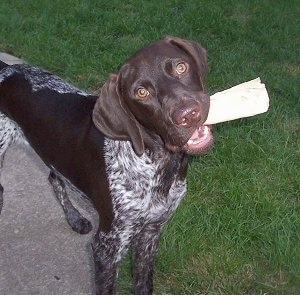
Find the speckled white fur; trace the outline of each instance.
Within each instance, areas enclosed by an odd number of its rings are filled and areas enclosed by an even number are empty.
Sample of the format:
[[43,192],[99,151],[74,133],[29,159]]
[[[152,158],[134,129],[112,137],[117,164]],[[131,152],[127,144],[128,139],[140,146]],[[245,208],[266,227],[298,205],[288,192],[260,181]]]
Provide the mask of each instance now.
[[119,241],[119,253],[115,256],[117,260],[121,259],[122,255],[129,245],[133,236],[137,235],[143,228],[149,224],[157,225],[157,235],[159,235],[161,228],[175,210],[186,192],[186,182],[174,179],[167,196],[161,195],[159,187],[162,185],[162,171],[160,167],[163,163],[163,159],[155,159],[147,152],[140,157],[137,156],[133,150],[130,142],[124,141],[114,141],[106,138],[105,145],[105,155],[106,167],[111,195],[113,201],[114,219],[111,231],[106,238],[110,238]]
[[5,79],[15,73],[17,71],[12,67],[8,67],[6,68],[1,71],[0,72],[0,84]]
[[14,142],[18,141],[23,143],[28,144],[22,133],[21,129],[18,127],[16,123],[15,123],[6,116],[0,112],[0,155],[1,161],[8,147]]

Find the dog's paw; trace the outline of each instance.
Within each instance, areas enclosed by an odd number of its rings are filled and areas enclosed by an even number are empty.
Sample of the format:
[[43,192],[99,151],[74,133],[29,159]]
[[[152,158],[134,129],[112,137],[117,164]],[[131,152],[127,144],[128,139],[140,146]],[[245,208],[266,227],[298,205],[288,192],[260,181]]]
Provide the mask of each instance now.
[[68,222],[74,231],[80,234],[85,234],[89,233],[92,229],[93,228],[91,222],[84,217],[76,210],[75,210],[70,214],[68,214],[67,219]]
[[73,230],[80,234],[85,234],[89,233],[92,229],[92,225],[90,221],[84,218],[81,218],[83,219],[77,221],[76,223],[72,224],[70,224]]

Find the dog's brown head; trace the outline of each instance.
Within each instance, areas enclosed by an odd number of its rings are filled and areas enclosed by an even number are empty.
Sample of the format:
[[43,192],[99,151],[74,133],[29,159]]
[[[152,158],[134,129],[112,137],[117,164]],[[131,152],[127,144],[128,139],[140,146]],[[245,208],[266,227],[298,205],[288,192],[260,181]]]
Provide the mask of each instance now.
[[117,140],[130,140],[137,155],[142,155],[145,147],[150,148],[158,144],[164,145],[166,149],[173,152],[182,151],[189,153],[200,153],[210,148],[212,144],[212,135],[208,126],[203,126],[209,111],[210,97],[204,92],[203,83],[206,67],[206,52],[198,43],[168,36],[155,43],[143,48],[134,54],[124,65],[117,74],[111,74],[102,88],[100,96],[96,103],[93,113],[93,120],[97,128],[108,137]]

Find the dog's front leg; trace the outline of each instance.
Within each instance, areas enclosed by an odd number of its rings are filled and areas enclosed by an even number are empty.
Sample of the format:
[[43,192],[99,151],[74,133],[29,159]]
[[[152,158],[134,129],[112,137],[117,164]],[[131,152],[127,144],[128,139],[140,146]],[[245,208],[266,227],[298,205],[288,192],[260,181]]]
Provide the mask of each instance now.
[[150,224],[145,226],[140,233],[135,236],[133,242],[133,268],[134,290],[134,295],[148,295],[153,293],[153,277],[154,257],[156,252],[161,230],[163,224],[157,223],[155,224]]
[[92,244],[93,255],[95,267],[95,275],[96,295],[111,295],[115,294],[116,290],[116,282],[118,267],[120,261],[124,253],[128,247],[129,241],[125,242],[121,239],[114,229],[107,233],[100,231],[95,235]]

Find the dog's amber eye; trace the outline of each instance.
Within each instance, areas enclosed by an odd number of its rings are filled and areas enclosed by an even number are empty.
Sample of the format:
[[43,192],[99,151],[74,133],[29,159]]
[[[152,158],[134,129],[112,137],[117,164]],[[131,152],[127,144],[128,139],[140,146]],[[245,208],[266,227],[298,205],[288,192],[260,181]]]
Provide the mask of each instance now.
[[187,71],[188,67],[186,63],[182,62],[181,62],[177,64],[176,67],[176,73],[179,75],[183,74]]
[[141,99],[144,99],[149,96],[150,92],[146,89],[142,87],[139,87],[136,92],[136,96]]
[[181,62],[177,64],[176,67],[176,73],[179,75],[181,75],[187,72],[188,68],[188,66],[185,62]]

